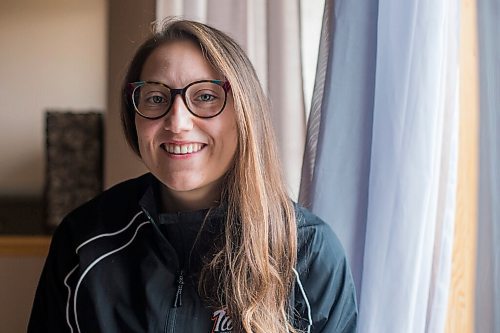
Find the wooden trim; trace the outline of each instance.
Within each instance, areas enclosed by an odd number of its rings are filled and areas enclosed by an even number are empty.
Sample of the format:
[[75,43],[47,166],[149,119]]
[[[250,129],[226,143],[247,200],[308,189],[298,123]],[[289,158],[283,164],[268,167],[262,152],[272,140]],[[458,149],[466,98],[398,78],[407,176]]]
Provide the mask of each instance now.
[[446,333],[474,333],[475,278],[476,266],[478,176],[479,142],[479,97],[477,19],[477,8],[476,0],[461,0],[460,35],[460,113],[457,200],[451,283],[450,288]]
[[51,239],[51,236],[0,236],[0,256],[40,256],[44,257],[47,255]]

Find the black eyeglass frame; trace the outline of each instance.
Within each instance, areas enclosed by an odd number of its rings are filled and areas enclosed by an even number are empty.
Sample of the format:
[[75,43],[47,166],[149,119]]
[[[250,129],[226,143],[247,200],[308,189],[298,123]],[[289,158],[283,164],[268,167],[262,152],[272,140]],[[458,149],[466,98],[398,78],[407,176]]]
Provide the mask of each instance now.
[[[229,81],[225,80],[199,80],[190,83],[183,88],[175,89],[170,87],[163,83],[154,81],[141,81],[133,82],[128,84],[130,91],[130,97],[136,113],[140,116],[146,119],[154,120],[159,119],[165,116],[170,110],[172,106],[175,99],[176,95],[180,95],[186,107],[190,113],[199,118],[207,119],[215,117],[222,113],[227,103],[227,94],[231,87]],[[201,116],[193,112],[189,106],[186,100],[186,91],[192,86],[199,83],[203,83],[205,82],[214,83],[222,87],[224,91],[224,102],[220,111],[213,115],[209,116]],[[164,113],[158,116],[153,117],[149,117],[143,114],[139,111],[137,106],[135,102],[134,95],[137,89],[147,84],[156,84],[161,85],[168,89],[170,93],[171,97],[171,102],[169,106]]]

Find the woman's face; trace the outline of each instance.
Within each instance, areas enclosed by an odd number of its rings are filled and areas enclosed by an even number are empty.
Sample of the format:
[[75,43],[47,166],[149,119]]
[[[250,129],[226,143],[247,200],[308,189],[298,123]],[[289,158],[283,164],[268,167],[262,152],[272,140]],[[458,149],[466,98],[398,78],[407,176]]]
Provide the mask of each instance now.
[[[163,193],[166,197],[167,209],[188,210],[207,208],[220,198],[220,184],[224,175],[232,165],[238,141],[236,121],[232,96],[229,90],[227,97],[227,103],[222,113],[215,117],[207,119],[199,118],[190,113],[180,95],[176,96],[168,113],[160,119],[152,120],[144,118],[136,114],[135,118],[140,154],[145,165],[165,186]],[[155,49],[145,62],[141,74],[140,80],[160,82],[171,88],[182,88],[195,81],[206,80],[223,79],[204,58],[200,50],[192,41],[176,41],[164,44]]]

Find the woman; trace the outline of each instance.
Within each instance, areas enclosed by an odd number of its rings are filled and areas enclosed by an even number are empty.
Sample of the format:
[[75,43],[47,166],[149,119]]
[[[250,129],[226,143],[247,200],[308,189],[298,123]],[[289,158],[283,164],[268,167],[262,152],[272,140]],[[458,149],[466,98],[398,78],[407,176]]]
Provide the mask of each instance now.
[[350,271],[341,246],[332,231],[318,218],[292,202],[287,195],[278,164],[276,147],[269,117],[269,106],[253,68],[243,51],[230,37],[215,29],[193,21],[171,19],[140,47],[132,61],[123,88],[122,122],[128,143],[150,171],[147,175],[117,185],[68,215],[56,231],[37,291],[28,330],[32,332],[234,332],[355,332],[357,313],[354,288]]

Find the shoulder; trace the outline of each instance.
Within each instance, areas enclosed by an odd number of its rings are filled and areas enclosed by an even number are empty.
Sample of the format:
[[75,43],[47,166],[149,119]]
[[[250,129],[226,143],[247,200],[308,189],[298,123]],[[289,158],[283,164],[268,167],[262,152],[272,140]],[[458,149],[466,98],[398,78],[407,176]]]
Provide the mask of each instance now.
[[109,232],[119,228],[136,214],[140,211],[139,201],[150,184],[153,178],[152,174],[146,174],[139,177],[122,182],[104,191],[100,194],[72,211],[66,216],[56,230],[54,236],[63,235],[67,236],[72,235],[76,242],[91,236],[95,233]]
[[86,210],[91,210],[98,207],[102,209],[124,208],[124,203],[138,202],[152,182],[154,178],[149,172],[139,177],[121,182],[108,189],[73,211],[69,214],[78,214]]
[[303,318],[307,318],[307,313],[311,315],[312,332],[354,332],[356,326],[357,310],[355,289],[348,261],[341,243],[331,227],[320,218],[301,206],[295,205],[297,224],[298,238],[297,247],[298,251],[297,262],[297,282],[300,287],[295,296],[295,305],[302,318],[301,327],[308,327],[303,324]]
[[342,245],[337,236],[329,225],[319,217],[300,205],[295,204],[297,224],[298,244],[297,242],[299,264],[298,268],[302,271],[309,265],[311,260],[322,260],[324,257],[328,262],[327,266],[345,264],[345,253]]

